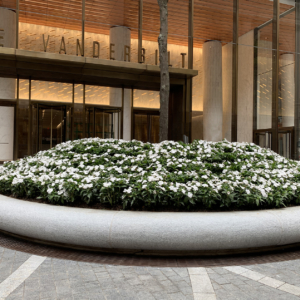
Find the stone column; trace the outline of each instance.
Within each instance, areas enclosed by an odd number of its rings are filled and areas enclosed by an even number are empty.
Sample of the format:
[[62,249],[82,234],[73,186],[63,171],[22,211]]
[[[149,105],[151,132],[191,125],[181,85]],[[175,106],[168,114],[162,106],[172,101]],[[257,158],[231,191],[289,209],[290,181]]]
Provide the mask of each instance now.
[[280,56],[280,69],[281,91],[281,109],[282,123],[282,127],[287,127],[294,126],[294,110],[295,90],[295,86],[294,71],[295,63],[294,54],[285,53]]
[[204,140],[213,141],[218,141],[222,140],[222,118],[223,114],[222,99],[222,46],[221,42],[217,41],[209,41],[203,44],[203,136]]
[[13,152],[14,132],[14,108],[12,107],[7,107],[1,106],[0,109],[0,161],[4,161],[13,160]]
[[223,137],[229,141],[231,141],[231,131],[232,109],[232,44],[228,43],[222,47],[222,80],[223,102]]
[[[4,8],[0,8],[0,45],[3,45],[3,47],[12,48],[16,48],[16,14],[14,11]],[[16,81],[15,79],[8,78],[4,78],[0,77],[0,99],[15,99],[15,95]]]
[[[0,161],[5,161],[14,159],[13,158],[14,126],[14,107],[4,107],[3,105],[0,109]],[[15,48],[16,46],[16,14],[11,10],[3,8],[0,8],[0,47]],[[10,78],[6,78],[0,77],[0,102],[2,98],[6,100],[11,99],[15,99],[16,79]]]
[[[109,54],[111,58],[114,58],[114,60],[124,61],[124,60],[128,61],[128,57],[129,49],[125,49],[125,46],[131,47],[131,33],[129,27],[119,26],[114,27],[110,28],[110,49]],[[131,109],[132,105],[131,100],[131,89],[124,89],[124,109],[123,132],[123,140],[131,140]],[[121,106],[122,102],[122,88],[110,88],[110,106]],[[115,132],[117,132],[117,127],[115,127]]]

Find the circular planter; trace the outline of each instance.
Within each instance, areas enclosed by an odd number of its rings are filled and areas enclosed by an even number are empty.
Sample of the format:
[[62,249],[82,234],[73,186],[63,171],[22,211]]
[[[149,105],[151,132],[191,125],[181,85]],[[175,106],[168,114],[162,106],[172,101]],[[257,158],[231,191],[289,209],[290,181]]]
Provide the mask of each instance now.
[[24,201],[15,199],[0,195],[0,230],[15,235],[39,241],[72,247],[114,252],[118,251],[139,254],[144,253],[161,254],[166,253],[171,254],[222,253],[258,250],[280,247],[293,244],[300,243],[300,207],[254,211],[222,212],[140,212],[100,210],[64,207]]

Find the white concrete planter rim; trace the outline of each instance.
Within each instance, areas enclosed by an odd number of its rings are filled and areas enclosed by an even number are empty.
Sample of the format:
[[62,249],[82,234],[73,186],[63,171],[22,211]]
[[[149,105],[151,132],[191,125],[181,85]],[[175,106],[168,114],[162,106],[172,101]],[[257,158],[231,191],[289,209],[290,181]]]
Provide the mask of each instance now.
[[190,251],[194,252],[209,251],[222,251],[254,248],[275,247],[300,243],[300,207],[252,211],[222,212],[154,212],[114,211],[64,207],[37,203],[20,200],[0,195],[0,230],[28,238],[54,243],[86,248],[124,250],[130,249],[138,251]]

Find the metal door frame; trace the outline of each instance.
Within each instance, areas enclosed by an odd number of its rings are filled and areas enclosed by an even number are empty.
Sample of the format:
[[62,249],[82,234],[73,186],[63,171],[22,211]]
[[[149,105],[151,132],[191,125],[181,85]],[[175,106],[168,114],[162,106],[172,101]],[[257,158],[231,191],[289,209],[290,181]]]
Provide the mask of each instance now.
[[143,115],[147,115],[147,119],[148,137],[147,142],[150,142],[151,136],[151,116],[160,116],[160,113],[158,109],[134,109],[133,112],[133,139],[135,139],[136,129],[135,131],[136,126],[135,121],[135,116],[136,114]]
[[[85,117],[84,119],[86,123],[86,114],[88,110],[92,110],[93,128],[93,137],[96,137],[96,112],[108,113],[111,114],[112,122],[111,127],[112,125],[111,131],[113,134],[114,137],[115,135],[115,129],[119,129],[120,125],[119,127],[120,124],[118,124],[118,128],[115,127],[113,115],[114,113],[118,113],[118,117],[119,116],[122,110],[122,108],[107,108],[96,106],[86,106],[85,109]],[[105,138],[104,131],[103,133],[103,138]],[[119,139],[120,139],[119,133],[118,135]],[[104,119],[103,117],[103,121],[104,123]],[[119,117],[118,118],[119,120]],[[104,126],[103,127],[104,129]]]
[[[66,138],[67,124],[66,119],[67,121],[67,111],[68,105],[62,105],[58,104],[56,105],[52,105],[41,103],[33,103],[31,109],[36,105],[37,113],[36,123],[37,129],[37,151],[41,151],[40,146],[40,118],[39,111],[42,109],[51,109],[51,116],[50,135],[50,150],[52,147],[52,142],[53,137],[52,132],[53,130],[52,121],[53,116],[52,115],[52,110],[54,109],[59,110],[59,107],[62,114],[62,120],[64,123],[64,128],[62,132],[62,142],[66,142]],[[72,106],[68,107],[71,108],[71,107]]]

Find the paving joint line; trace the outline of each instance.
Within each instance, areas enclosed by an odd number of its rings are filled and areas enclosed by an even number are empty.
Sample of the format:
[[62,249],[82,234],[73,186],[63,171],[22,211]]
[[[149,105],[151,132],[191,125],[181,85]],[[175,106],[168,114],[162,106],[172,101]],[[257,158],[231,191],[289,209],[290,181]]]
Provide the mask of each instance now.
[[237,266],[232,266],[227,267],[222,267],[225,269],[236,274],[271,287],[299,297],[300,295],[300,287],[286,283],[286,282],[275,279],[260,273],[243,267]]
[[0,285],[0,300],[2,300],[9,296],[12,292],[22,284],[37,268],[45,261],[46,257],[32,255],[32,256],[27,259],[20,267],[3,281]]
[[216,295],[209,276],[205,267],[199,267],[197,268],[188,268],[188,272],[190,277],[192,288],[194,300],[216,300]]

